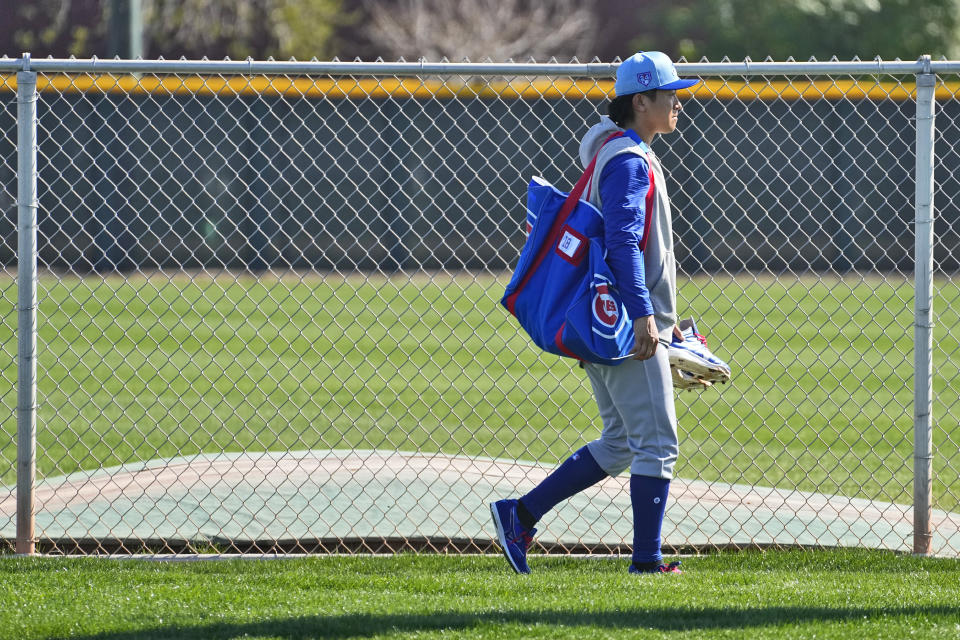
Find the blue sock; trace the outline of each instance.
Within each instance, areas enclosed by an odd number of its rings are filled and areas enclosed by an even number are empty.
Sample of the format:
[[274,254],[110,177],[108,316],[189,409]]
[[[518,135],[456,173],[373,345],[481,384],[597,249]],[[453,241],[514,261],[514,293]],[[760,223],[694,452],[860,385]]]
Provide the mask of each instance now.
[[573,454],[535,488],[519,500],[536,522],[541,519],[545,513],[564,500],[595,484],[609,475],[598,465],[586,445]]
[[669,493],[670,480],[632,474],[630,480],[630,490],[634,524],[634,540],[632,556],[633,562],[637,564],[660,563],[662,559],[661,548],[661,532],[667,498]]

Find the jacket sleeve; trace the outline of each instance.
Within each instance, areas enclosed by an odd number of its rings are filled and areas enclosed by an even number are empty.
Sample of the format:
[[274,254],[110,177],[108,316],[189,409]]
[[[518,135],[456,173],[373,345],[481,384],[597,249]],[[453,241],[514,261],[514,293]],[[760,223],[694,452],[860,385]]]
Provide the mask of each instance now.
[[608,264],[613,274],[627,312],[631,320],[655,314],[646,284],[643,257],[640,247],[646,216],[646,196],[650,186],[648,165],[646,159],[633,153],[623,153],[615,156],[604,167],[600,179],[599,186]]

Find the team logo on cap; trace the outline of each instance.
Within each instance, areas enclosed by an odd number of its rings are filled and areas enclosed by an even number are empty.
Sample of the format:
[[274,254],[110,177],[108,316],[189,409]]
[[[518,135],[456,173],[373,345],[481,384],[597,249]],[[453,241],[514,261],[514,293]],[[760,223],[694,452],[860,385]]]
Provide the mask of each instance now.
[[596,291],[593,302],[593,315],[598,322],[605,327],[612,328],[616,326],[619,316],[619,312],[617,303],[611,295],[607,284],[597,284]]
[[637,74],[637,79],[640,84],[645,87],[649,86],[652,80],[652,76],[650,72],[643,72]]

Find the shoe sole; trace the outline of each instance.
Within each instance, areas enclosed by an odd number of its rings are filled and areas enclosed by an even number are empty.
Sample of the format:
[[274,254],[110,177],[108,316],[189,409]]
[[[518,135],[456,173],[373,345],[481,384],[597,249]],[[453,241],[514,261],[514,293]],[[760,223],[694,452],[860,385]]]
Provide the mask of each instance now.
[[685,573],[681,570],[671,570],[660,572],[662,571],[635,571],[632,570],[628,571],[629,575],[666,575],[671,574],[678,575],[682,575]]
[[490,503],[491,514],[497,534],[498,541],[504,556],[513,570],[519,574],[528,573],[521,570],[515,563],[508,550],[507,542],[505,534],[505,528],[500,519],[496,503]]
[[676,372],[674,382],[674,389],[679,391],[690,390],[703,390],[711,386],[714,382],[706,380],[702,381],[693,374],[685,370],[680,369],[677,367],[671,367]]
[[730,378],[730,372],[705,360],[699,358],[690,352],[678,350],[669,350],[668,357],[670,365],[689,372],[705,380],[712,382],[727,382]]

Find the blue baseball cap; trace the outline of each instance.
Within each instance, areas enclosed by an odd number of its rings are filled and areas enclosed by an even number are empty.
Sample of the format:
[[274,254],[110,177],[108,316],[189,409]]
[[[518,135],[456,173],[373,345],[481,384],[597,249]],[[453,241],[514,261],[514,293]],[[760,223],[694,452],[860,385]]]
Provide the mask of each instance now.
[[657,89],[670,90],[687,88],[700,82],[700,79],[683,79],[679,78],[674,64],[666,54],[658,51],[637,53],[622,62],[617,69],[615,88],[615,97]]

